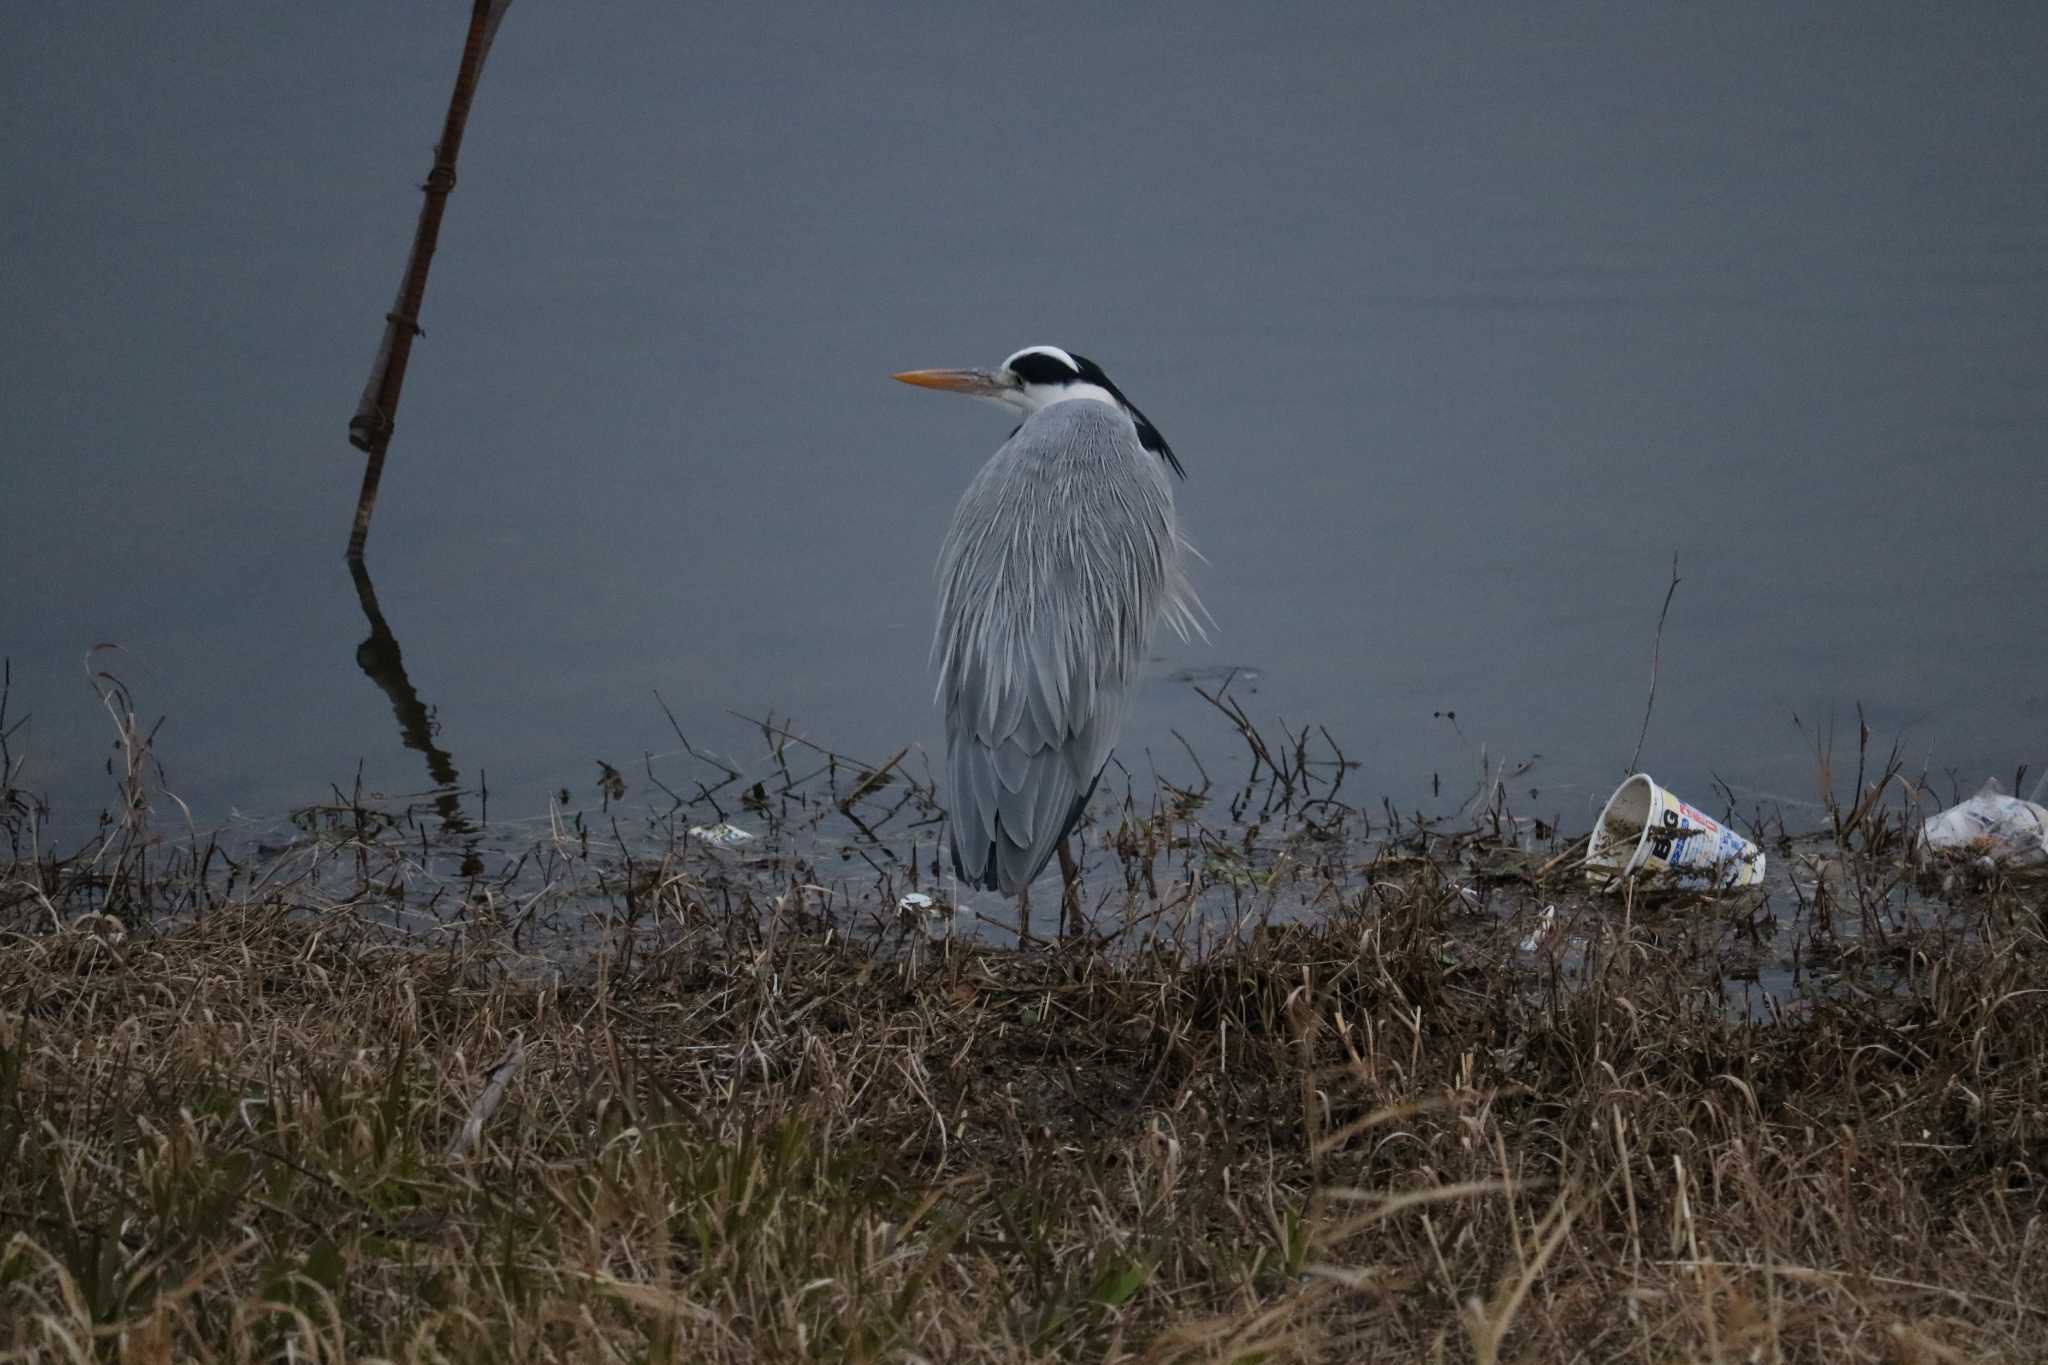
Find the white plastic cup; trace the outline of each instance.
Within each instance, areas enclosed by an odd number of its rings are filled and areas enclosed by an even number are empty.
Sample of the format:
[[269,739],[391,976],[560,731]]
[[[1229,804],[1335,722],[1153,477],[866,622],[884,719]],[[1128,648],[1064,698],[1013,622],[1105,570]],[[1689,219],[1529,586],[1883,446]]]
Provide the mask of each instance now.
[[1688,884],[1708,884],[1724,890],[1757,885],[1764,876],[1766,857],[1755,843],[1676,797],[1645,774],[1638,773],[1623,781],[1605,805],[1587,844],[1587,874],[1602,883],[1623,876],[1663,876]]

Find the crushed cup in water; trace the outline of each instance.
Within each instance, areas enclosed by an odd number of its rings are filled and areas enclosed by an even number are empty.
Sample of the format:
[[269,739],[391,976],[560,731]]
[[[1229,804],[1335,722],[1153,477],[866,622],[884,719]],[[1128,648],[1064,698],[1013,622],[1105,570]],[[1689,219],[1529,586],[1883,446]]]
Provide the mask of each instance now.
[[1626,779],[1608,800],[1587,844],[1587,873],[1594,880],[1606,883],[1632,877],[1652,877],[1692,888],[1737,889],[1761,882],[1767,860],[1755,843],[1670,793],[1645,774],[1638,773]]

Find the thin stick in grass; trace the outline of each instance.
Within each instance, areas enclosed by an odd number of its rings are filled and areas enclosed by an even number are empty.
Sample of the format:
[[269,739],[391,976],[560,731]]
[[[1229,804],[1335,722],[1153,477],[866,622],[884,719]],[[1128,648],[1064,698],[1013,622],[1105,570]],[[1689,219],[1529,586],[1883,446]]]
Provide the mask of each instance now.
[[523,1036],[515,1035],[512,1044],[485,1072],[486,1084],[470,1109],[463,1124],[449,1144],[446,1155],[451,1160],[461,1157],[479,1142],[484,1126],[501,1102],[507,1087],[524,1067],[527,1057]]

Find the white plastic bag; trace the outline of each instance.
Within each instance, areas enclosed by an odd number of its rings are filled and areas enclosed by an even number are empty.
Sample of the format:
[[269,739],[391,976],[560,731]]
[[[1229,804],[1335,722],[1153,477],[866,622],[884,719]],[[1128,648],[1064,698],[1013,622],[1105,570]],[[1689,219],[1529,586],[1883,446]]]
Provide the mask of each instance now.
[[1928,819],[1923,825],[1922,842],[1930,850],[1990,861],[1994,864],[2021,867],[2048,864],[2048,809],[2031,801],[2005,795],[1996,779],[1989,779],[1973,797]]

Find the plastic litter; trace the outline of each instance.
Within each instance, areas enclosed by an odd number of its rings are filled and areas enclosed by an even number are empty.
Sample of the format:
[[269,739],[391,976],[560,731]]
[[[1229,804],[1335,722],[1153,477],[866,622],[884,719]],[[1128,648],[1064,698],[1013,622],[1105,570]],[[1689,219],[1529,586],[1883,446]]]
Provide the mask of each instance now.
[[1927,850],[1986,861],[1994,866],[2028,867],[2048,863],[2048,807],[2005,794],[1996,779],[1989,779],[1974,796],[1929,818],[1922,826],[1922,841]]
[[1521,942],[1520,951],[1526,954],[1534,954],[1555,930],[1558,909],[1554,903],[1545,907],[1532,930]]
[[920,892],[910,892],[900,898],[897,905],[899,916],[913,925],[928,938],[936,939],[948,936],[952,932],[956,911],[931,896]]
[[688,834],[714,847],[724,849],[734,849],[754,840],[758,836],[726,821],[716,825],[690,827]]
[[1737,889],[1761,882],[1766,864],[1765,854],[1753,842],[1676,797],[1645,774],[1638,773],[1627,778],[1610,797],[1587,843],[1587,875],[1597,882],[1617,882],[1628,875],[1658,875],[1691,888]]

